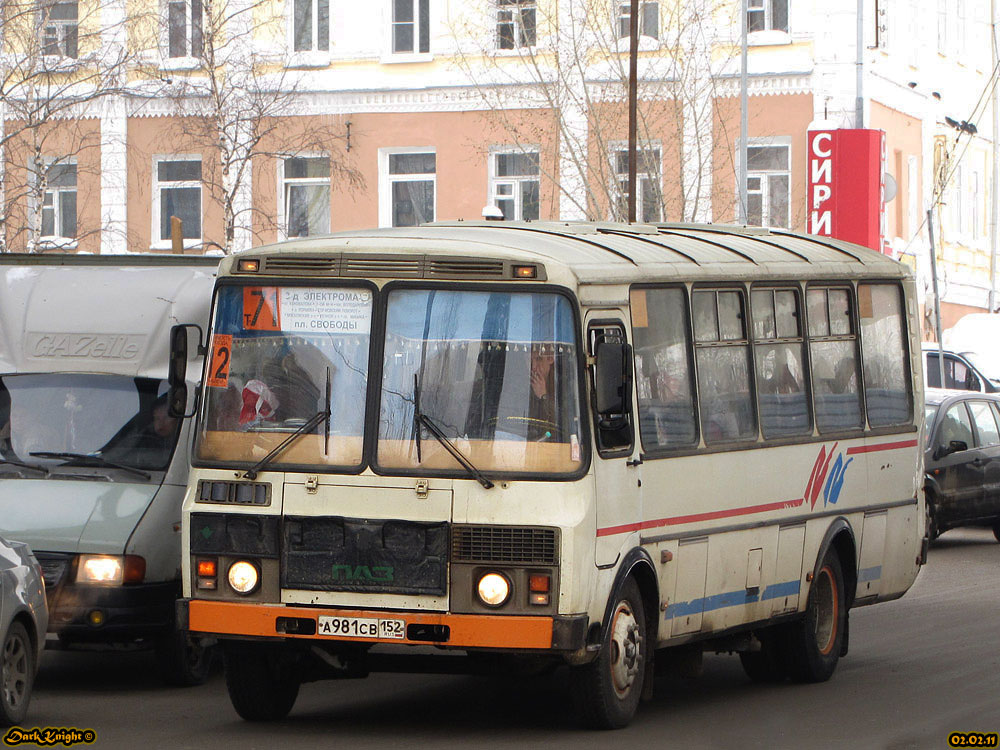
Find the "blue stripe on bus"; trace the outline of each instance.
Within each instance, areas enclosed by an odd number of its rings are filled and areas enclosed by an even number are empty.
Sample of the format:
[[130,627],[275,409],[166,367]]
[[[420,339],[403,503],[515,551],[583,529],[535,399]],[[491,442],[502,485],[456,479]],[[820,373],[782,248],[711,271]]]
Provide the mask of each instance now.
[[880,579],[882,570],[881,566],[874,567],[863,569],[859,571],[858,578],[859,583]]
[[762,595],[748,593],[745,589],[736,591],[728,592],[670,605],[666,608],[664,619],[670,619],[725,608],[744,605],[766,600],[797,594],[801,585],[798,579],[768,586]]

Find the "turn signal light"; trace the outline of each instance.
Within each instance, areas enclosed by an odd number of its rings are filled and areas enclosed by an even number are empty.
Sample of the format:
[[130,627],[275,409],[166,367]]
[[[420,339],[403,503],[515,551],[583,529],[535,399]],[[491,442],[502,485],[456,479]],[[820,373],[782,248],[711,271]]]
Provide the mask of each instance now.
[[216,560],[199,560],[197,564],[197,573],[199,577],[215,577],[217,573]]
[[529,576],[529,590],[532,592],[539,592],[546,593],[549,591],[550,583],[550,577],[547,575],[534,574]]

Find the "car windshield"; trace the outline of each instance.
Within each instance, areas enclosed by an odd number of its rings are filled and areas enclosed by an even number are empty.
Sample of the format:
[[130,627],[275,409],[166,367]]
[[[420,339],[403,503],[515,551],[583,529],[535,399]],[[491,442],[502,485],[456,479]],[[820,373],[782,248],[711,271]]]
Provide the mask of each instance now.
[[270,465],[323,465],[352,468],[361,466],[373,297],[369,288],[351,287],[261,286],[223,286],[218,290],[204,405],[196,453],[201,460],[256,463],[318,414],[329,409],[329,418],[317,419],[314,427],[294,440],[276,456]]
[[[177,441],[180,421],[167,415],[166,382],[156,379],[96,374],[56,373],[0,376],[0,462],[24,462],[51,469],[59,465],[94,466],[111,464],[145,470],[166,469]],[[75,454],[75,457],[38,454],[57,454]]]
[[583,465],[578,375],[579,371],[574,318],[569,300],[555,293],[397,289],[388,294],[376,461],[381,470],[462,471],[460,464],[446,447],[424,428],[427,420],[482,473],[573,473]]

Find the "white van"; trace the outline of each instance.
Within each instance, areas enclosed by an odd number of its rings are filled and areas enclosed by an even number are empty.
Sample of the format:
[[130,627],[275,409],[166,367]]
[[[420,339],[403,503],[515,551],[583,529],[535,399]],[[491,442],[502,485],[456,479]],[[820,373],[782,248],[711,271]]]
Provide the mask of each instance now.
[[[180,594],[181,505],[188,474],[189,419],[169,417],[166,401],[170,328],[176,324],[205,325],[219,258],[187,256],[51,256],[0,254],[0,536],[29,543],[43,567],[50,612],[49,645],[124,644],[156,648],[163,678],[170,684],[195,684],[205,679],[210,656],[174,629],[175,601]],[[192,375],[201,367],[192,361]]]
[[992,381],[993,389],[986,392],[1000,391],[1000,348],[997,344],[1000,340],[1000,314],[975,313],[966,315],[959,319],[954,326],[944,331],[942,339],[946,349],[960,353],[980,371],[988,381]]
[[939,365],[939,358],[942,353],[937,343],[925,342],[921,345],[924,362],[924,381],[925,387],[975,391],[979,392],[992,393],[1000,391],[1000,385],[978,369],[969,353],[960,353],[946,349],[943,351],[944,363],[944,384],[941,383],[941,369]]

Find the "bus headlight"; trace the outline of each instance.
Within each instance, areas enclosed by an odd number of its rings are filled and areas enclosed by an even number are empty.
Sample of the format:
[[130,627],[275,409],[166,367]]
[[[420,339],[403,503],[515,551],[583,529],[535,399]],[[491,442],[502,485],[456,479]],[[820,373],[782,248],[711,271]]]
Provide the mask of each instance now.
[[509,580],[501,574],[494,572],[489,572],[480,577],[477,587],[477,592],[480,599],[485,605],[492,607],[498,607],[504,604],[508,600],[511,590],[511,586]]
[[257,567],[252,563],[245,561],[237,561],[230,566],[228,572],[228,583],[233,590],[240,594],[248,594],[253,592],[258,585],[260,576]]

